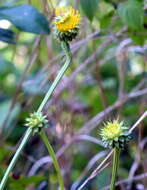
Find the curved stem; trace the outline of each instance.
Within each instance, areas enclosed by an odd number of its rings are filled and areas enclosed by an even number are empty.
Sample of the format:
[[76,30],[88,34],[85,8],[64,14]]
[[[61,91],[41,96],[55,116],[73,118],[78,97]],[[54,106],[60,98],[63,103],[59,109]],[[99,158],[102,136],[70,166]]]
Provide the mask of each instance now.
[[115,190],[115,184],[117,175],[117,171],[119,163],[120,149],[121,148],[115,148],[114,150],[113,157],[113,161],[112,176],[111,181],[110,190]]
[[57,173],[58,181],[60,186],[60,190],[64,190],[64,185],[62,176],[61,172],[60,167],[56,158],[56,156],[52,147],[49,142],[48,138],[45,132],[44,131],[43,129],[40,134],[42,140],[46,146],[47,149],[51,157],[55,168]]
[[[65,52],[66,57],[66,61],[65,63],[59,72],[53,83],[49,89],[42,102],[39,107],[37,111],[38,113],[41,112],[47,102],[51,96],[55,89],[57,85],[58,85],[62,78],[69,66],[71,62],[72,57],[71,54],[70,47],[69,49],[69,44],[65,42],[62,42],[61,44],[63,49]],[[3,190],[4,188],[10,173],[14,167],[24,147],[28,141],[33,132],[33,129],[30,127],[29,127],[25,134],[25,135],[20,145],[15,154],[8,167],[0,184],[0,190]],[[49,150],[51,155],[52,152],[52,158],[56,169],[58,174],[59,181],[61,189],[62,190],[64,190],[64,187],[62,178],[59,166],[55,156],[55,153],[53,157],[53,150],[51,146],[48,141],[47,136],[46,138],[44,134],[42,138],[43,140],[44,138],[44,142],[48,148],[48,152]]]
[[22,151],[29,139],[32,134],[32,129],[30,128],[28,128],[22,141],[14,156],[9,165],[0,184],[0,190],[3,190],[8,179],[10,173],[14,167],[16,162],[17,162],[18,159]]
[[37,111],[37,112],[41,112],[43,108],[51,96],[55,89],[57,85],[58,85],[62,78],[69,66],[71,62],[71,54],[70,49],[68,43],[64,42],[62,42],[62,45],[61,43],[63,49],[65,52],[66,57],[66,61],[65,63],[62,67],[55,79],[48,91],[43,100]]

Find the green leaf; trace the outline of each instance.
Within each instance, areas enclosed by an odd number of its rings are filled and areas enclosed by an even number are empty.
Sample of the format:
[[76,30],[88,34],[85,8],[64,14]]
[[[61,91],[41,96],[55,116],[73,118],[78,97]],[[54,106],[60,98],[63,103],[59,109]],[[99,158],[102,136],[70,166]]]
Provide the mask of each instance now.
[[43,10],[43,5],[42,1],[34,0],[32,0],[31,3],[32,6],[40,10]]
[[44,176],[36,176],[26,177],[22,176],[21,178],[16,180],[11,178],[10,181],[10,187],[11,189],[24,190],[24,187],[26,190],[27,185],[33,184],[37,185],[38,184],[42,181],[46,179]]
[[144,16],[143,6],[142,2],[141,2],[134,0],[129,0],[128,2],[120,3],[118,7],[118,13],[124,24],[128,25],[128,27],[135,30],[140,30],[138,29],[143,28]]
[[[147,40],[147,35],[145,35],[141,34],[143,33],[142,29],[139,33],[140,34],[138,34],[134,32],[132,32],[128,33],[128,36],[131,37],[132,41],[133,39],[134,44],[143,46],[145,42],[146,38]],[[145,34],[146,30],[144,33]]]
[[19,30],[26,32],[34,33],[39,34],[48,34],[50,30],[49,29],[49,23],[45,16],[41,13],[35,8],[30,5],[26,4],[21,5],[9,7],[1,7],[0,10],[0,19],[4,19],[8,20],[14,24]]
[[[44,176],[33,176],[29,177],[21,177],[21,178],[17,180],[17,183],[20,185],[22,185],[35,184],[33,183],[37,184],[46,179]],[[11,178],[11,182],[16,182],[16,180],[12,179]]]
[[80,0],[81,7],[84,13],[88,18],[91,22],[92,21],[94,16],[95,16],[98,6],[99,0]]

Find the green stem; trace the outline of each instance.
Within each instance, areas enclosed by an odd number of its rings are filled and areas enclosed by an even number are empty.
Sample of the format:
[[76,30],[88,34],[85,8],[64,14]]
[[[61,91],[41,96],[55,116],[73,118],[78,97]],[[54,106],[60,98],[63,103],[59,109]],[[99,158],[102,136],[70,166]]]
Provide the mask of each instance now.
[[58,181],[60,186],[60,190],[64,190],[64,185],[62,176],[61,172],[60,167],[56,158],[56,156],[52,147],[49,142],[48,138],[45,132],[44,131],[43,129],[40,134],[42,140],[46,146],[47,149],[51,157],[55,168],[57,173]]
[[14,167],[24,147],[28,141],[30,137],[32,134],[32,129],[28,128],[22,141],[14,156],[9,165],[0,184],[0,190],[3,190],[8,179],[10,173]]
[[119,163],[120,149],[121,148],[115,148],[114,150],[113,157],[113,161],[112,176],[111,181],[110,190],[115,190],[115,184],[117,175],[117,171]]
[[[62,42],[61,44],[66,56],[66,61],[65,63],[59,72],[53,83],[49,89],[42,102],[39,107],[37,111],[38,113],[41,112],[47,102],[51,96],[55,89],[57,85],[58,85],[62,78],[69,66],[71,62],[72,57],[71,54],[69,46],[69,44],[65,42]],[[33,129],[30,127],[29,127],[21,143],[8,167],[0,184],[0,190],[3,190],[4,188],[10,173],[15,165],[25,145],[29,139],[33,132]],[[58,172],[59,181],[60,181],[61,190],[64,190],[64,186],[62,180],[62,178],[59,166],[57,162],[55,162],[55,154],[54,156],[54,164],[56,164],[56,169]],[[51,148],[47,150],[51,150],[52,149],[51,144],[50,146],[47,142],[47,138],[46,141],[47,145],[49,145],[48,148],[50,147]],[[60,171],[60,175],[59,177],[59,173]],[[53,154],[52,155],[53,157]]]
[[71,62],[71,54],[70,49],[68,43],[64,42],[62,42],[62,45],[61,43],[63,49],[65,52],[66,57],[66,61],[65,63],[59,72],[54,81],[49,89],[42,102],[37,111],[37,112],[41,112],[43,108],[51,96],[55,89],[57,85],[58,85],[62,78],[69,66]]

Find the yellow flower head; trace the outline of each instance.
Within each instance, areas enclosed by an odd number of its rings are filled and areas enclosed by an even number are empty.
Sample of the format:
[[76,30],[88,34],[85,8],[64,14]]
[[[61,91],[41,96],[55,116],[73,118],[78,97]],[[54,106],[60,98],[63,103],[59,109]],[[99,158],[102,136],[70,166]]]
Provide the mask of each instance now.
[[122,128],[123,122],[120,122],[120,123],[116,120],[112,121],[114,122],[108,122],[106,123],[104,128],[102,129],[102,133],[105,137],[109,139],[113,139],[119,137],[122,131]]
[[79,26],[80,20],[80,15],[78,11],[79,10],[75,10],[71,7],[56,7],[55,13],[56,15],[55,19],[53,23],[54,24],[56,25],[58,30],[62,32],[66,32],[67,31],[72,30]]
[[111,122],[107,122],[104,127],[105,128],[102,128],[101,132],[100,136],[101,135],[103,143],[105,147],[116,147],[123,148],[126,143],[130,140],[130,135],[128,129],[128,127],[124,126],[123,122],[119,122],[118,120],[115,120]]
[[80,20],[80,15],[78,11],[79,10],[75,10],[71,7],[56,7],[55,12],[55,17],[53,22],[54,26],[54,32],[56,37],[61,41],[72,41],[77,35],[79,30]]

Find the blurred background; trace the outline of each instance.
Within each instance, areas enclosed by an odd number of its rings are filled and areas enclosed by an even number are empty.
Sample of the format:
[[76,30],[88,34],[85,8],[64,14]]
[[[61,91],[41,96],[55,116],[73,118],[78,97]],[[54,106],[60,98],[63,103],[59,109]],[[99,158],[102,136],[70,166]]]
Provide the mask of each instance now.
[[[61,167],[65,185],[67,190],[76,190],[100,163],[106,156],[109,150],[104,148],[100,138],[100,130],[104,122],[118,118],[124,121],[126,126],[131,127],[147,109],[147,0],[137,0],[33,0],[1,0],[0,3],[0,177],[1,179],[13,155],[17,149],[26,129],[24,125],[26,117],[37,109],[47,91],[65,60],[64,56],[59,43],[54,39],[52,29],[52,21],[54,17],[54,9],[57,5],[62,6],[69,5],[80,11],[81,17],[80,32],[77,38],[70,44],[73,56],[73,63],[66,73],[51,99],[45,106],[44,111],[49,121],[49,125],[46,130],[50,141],[54,148]],[[58,190],[58,185],[56,174],[50,158],[43,143],[41,141],[39,136],[35,135],[29,141],[15,168],[11,174],[6,189],[10,190]],[[118,181],[126,178],[126,181],[120,181],[119,190],[147,190],[147,118],[133,131],[133,138],[131,142],[123,151],[121,155],[120,166],[118,173]],[[111,174],[111,158],[109,165],[102,170],[96,177],[89,181],[83,189],[88,190],[96,190],[101,189],[110,184]]]

